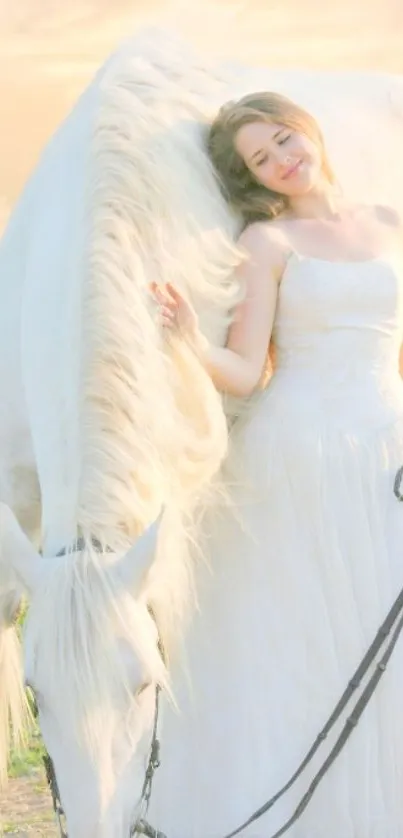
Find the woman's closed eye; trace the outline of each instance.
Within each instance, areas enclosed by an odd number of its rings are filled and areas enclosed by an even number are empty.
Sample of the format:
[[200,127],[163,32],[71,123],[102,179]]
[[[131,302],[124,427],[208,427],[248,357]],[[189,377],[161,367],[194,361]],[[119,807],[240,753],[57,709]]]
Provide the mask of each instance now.
[[[257,159],[255,164],[257,168],[258,168],[268,162],[269,158],[269,156],[267,153],[258,159]],[[281,146],[285,144],[291,139],[292,135],[291,133],[281,137],[278,141],[278,145]]]

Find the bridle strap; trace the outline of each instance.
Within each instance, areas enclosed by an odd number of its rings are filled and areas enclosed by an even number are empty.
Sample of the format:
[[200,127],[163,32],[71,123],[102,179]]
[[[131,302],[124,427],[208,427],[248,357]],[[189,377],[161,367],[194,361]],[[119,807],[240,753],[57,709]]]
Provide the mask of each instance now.
[[45,770],[47,782],[51,793],[54,813],[55,815],[59,831],[60,838],[68,838],[68,834],[64,826],[64,813],[60,798],[53,762],[46,751],[42,757]]
[[[143,835],[147,838],[167,838],[163,833],[153,828],[145,819],[149,806],[152,790],[154,775],[160,764],[159,758],[160,746],[158,735],[159,709],[161,688],[157,683],[155,692],[156,693],[153,729],[149,758],[138,808],[143,809],[142,816],[130,828],[129,838],[133,838],[137,835]],[[46,750],[42,757],[48,786],[51,793],[54,814],[57,822],[60,838],[69,838],[64,825],[65,816],[58,787],[56,775],[53,762]],[[30,686],[30,692],[32,696],[32,708],[34,719],[38,719],[38,709],[34,691]]]
[[68,547],[63,547],[56,553],[56,557],[62,557],[71,553],[83,551],[89,543],[90,543],[95,552],[102,554],[103,553],[112,553],[113,551],[110,546],[102,544],[100,540],[94,537],[87,539],[82,536],[78,536]]
[[[153,782],[155,773],[160,764],[160,743],[158,737],[158,731],[160,710],[161,688],[157,683],[155,695],[155,707],[153,729],[148,765],[147,767],[140,800],[139,808],[144,810],[137,820],[132,824],[129,838],[135,838],[136,835],[143,835],[147,838],[167,838],[164,833],[154,828],[146,819],[149,807],[152,791]],[[167,663],[166,655],[161,637],[159,634],[158,643],[158,649],[165,667]],[[151,605],[149,603],[148,611],[157,626],[156,616]]]
[[[358,687],[383,642],[393,627],[403,607],[403,590],[402,590],[377,635],[367,654],[356,671],[347,688],[325,726],[320,733],[306,756],[294,774],[284,787],[277,792],[270,800],[253,813],[251,817],[235,830],[227,834],[224,838],[234,838],[269,811],[277,801],[291,788],[310,762],[317,751],[340,716],[342,711],[348,702],[352,694]],[[312,781],[306,793],[300,801],[290,819],[276,832],[269,838],[279,838],[292,827],[305,810],[319,784],[340,753],[369,702],[387,666],[403,627],[403,615],[400,616],[391,639],[381,660],[377,663],[375,671],[354,707],[341,733],[331,751]]]
[[[54,814],[57,822],[59,833],[59,838],[68,838],[68,834],[64,825],[64,813],[62,805],[55,772],[53,762],[46,749],[42,756],[42,760],[44,767],[47,782],[51,795]],[[38,720],[38,707],[34,690],[29,686],[29,690],[31,697],[31,701],[32,713],[35,720]]]
[[[155,688],[155,704],[152,736],[149,757],[140,799],[138,806],[143,815],[130,826],[129,838],[133,838],[137,835],[143,835],[147,838],[166,838],[163,833],[155,829],[145,820],[148,810],[151,796],[154,777],[156,771],[160,764],[160,745],[158,734],[161,687],[158,683]],[[45,751],[43,758],[47,781],[51,793],[54,813],[59,827],[60,838],[69,838],[63,823],[64,813],[58,788],[56,775],[53,762],[49,754]],[[89,542],[83,536],[79,536],[74,542],[70,543],[68,547],[61,548],[56,555],[62,557],[71,553],[83,551]],[[90,542],[93,549],[99,553],[105,552],[109,553],[113,552],[112,548],[101,543],[99,539],[91,537]],[[38,716],[37,703],[32,688],[34,715]],[[161,639],[158,639],[158,648],[164,661],[164,652]],[[150,605],[148,609],[155,622],[155,616]]]
[[164,834],[151,826],[146,819],[149,807],[155,773],[160,765],[160,743],[158,737],[158,732],[160,709],[161,686],[157,684],[155,690],[155,704],[153,730],[148,763],[146,771],[139,804],[139,810],[143,809],[141,814],[132,825],[130,829],[129,838],[135,838],[136,835],[143,835],[147,838],[167,838]]
[[148,822],[144,821],[140,821],[136,827],[136,833],[133,835],[143,835],[147,838],[166,838],[166,835],[160,831],[153,828]]

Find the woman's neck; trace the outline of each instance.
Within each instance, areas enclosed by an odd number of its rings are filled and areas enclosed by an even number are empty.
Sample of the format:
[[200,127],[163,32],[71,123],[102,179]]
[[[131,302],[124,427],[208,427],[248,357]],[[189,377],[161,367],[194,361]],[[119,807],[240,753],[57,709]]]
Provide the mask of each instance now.
[[345,203],[342,197],[338,194],[333,186],[327,182],[325,182],[316,187],[305,195],[290,199],[289,204],[288,217],[302,219],[322,219],[335,222],[341,220],[342,214],[345,209]]

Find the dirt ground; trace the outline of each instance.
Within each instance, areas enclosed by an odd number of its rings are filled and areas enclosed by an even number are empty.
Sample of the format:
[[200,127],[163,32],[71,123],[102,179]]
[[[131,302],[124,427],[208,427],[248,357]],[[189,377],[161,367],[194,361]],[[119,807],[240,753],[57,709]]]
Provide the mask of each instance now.
[[33,771],[30,776],[11,779],[5,791],[0,792],[0,838],[11,835],[22,838],[56,838],[59,834],[54,822],[50,797],[42,771]]

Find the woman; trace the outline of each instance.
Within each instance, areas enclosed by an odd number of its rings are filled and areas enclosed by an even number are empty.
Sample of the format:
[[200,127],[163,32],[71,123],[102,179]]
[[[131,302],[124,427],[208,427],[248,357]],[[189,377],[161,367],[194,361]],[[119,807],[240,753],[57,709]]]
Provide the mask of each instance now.
[[[399,372],[399,355],[403,333],[403,233],[398,215],[389,207],[350,205],[339,192],[316,120],[292,102],[274,93],[260,93],[223,106],[211,128],[207,147],[229,205],[242,214],[245,224],[239,243],[246,253],[238,274],[245,290],[243,301],[235,312],[225,348],[208,345],[199,328],[197,315],[175,288],[153,288],[165,330],[178,330],[196,346],[218,390],[241,398],[260,392],[247,422],[237,431],[243,450],[243,479],[232,491],[238,517],[219,522],[212,539],[212,578],[224,573],[231,592],[231,614],[223,601],[217,602],[217,623],[209,629],[216,643],[227,644],[227,667],[210,675],[215,688],[214,698],[205,689],[203,710],[210,720],[208,728],[188,734],[215,738],[210,771],[216,775],[217,797],[206,792],[206,807],[214,808],[215,836],[220,834],[219,812],[224,786],[234,795],[234,825],[289,780],[330,715],[403,585],[403,511],[394,493],[394,478],[403,461],[403,386]],[[403,641],[395,649],[387,670],[344,749],[322,780],[310,805],[290,829],[290,838],[401,838],[403,831]],[[289,818],[335,742],[352,707],[347,709],[293,788],[266,815],[242,834],[267,838]],[[275,349],[275,369],[267,387],[263,386],[270,342]],[[214,597],[214,578],[200,585],[201,611],[205,597]],[[226,747],[224,771],[221,745]],[[225,619],[231,627],[224,637]]]

